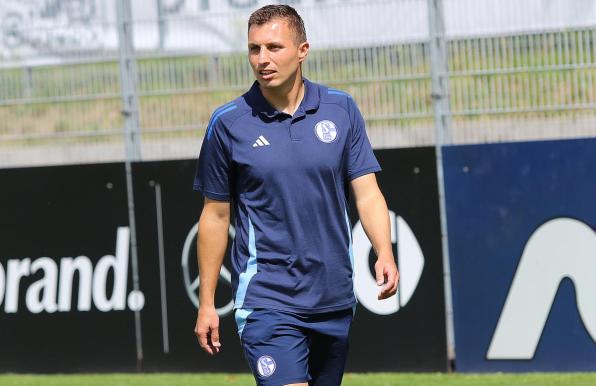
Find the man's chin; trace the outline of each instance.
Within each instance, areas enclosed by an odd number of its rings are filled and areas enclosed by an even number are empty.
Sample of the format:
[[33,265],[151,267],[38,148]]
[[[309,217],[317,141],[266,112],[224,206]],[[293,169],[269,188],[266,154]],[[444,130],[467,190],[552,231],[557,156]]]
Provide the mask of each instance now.
[[278,82],[274,79],[271,80],[257,79],[257,81],[262,88],[266,88],[268,89],[275,88],[279,86]]

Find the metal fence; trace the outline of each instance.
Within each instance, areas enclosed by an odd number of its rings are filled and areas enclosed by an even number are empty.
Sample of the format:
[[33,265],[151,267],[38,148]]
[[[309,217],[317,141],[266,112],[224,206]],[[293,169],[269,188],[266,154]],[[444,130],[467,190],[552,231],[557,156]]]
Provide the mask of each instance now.
[[[347,3],[339,1],[296,0],[291,2],[303,15],[312,48],[303,71],[308,78],[350,92],[357,101],[367,121],[369,137],[376,148],[430,145],[435,143],[435,125],[441,124],[441,142],[468,143],[596,136],[596,4],[589,0],[358,0]],[[125,6],[129,1],[103,0],[40,0],[33,2],[6,0],[0,4],[0,12],[3,22],[0,50],[0,167],[123,160],[128,152],[144,160],[196,157],[200,148],[201,138],[213,109],[247,90],[253,79],[245,54],[246,18],[262,1],[242,1],[132,0],[130,11]]]

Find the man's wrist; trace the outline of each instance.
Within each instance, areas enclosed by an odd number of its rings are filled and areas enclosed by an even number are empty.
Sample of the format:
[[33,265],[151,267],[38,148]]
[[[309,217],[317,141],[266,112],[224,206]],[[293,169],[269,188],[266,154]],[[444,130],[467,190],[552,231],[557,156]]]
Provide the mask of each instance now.
[[205,312],[209,313],[216,312],[215,306],[211,305],[205,305],[200,303],[198,309],[199,312],[201,313],[205,313]]
[[204,297],[199,296],[199,306],[206,309],[207,308],[215,308],[214,296],[212,297],[206,297],[206,299],[202,298]]
[[377,256],[377,261],[381,261],[386,260],[392,261],[396,260],[394,258],[393,252],[390,250],[386,250],[388,251],[380,251]]

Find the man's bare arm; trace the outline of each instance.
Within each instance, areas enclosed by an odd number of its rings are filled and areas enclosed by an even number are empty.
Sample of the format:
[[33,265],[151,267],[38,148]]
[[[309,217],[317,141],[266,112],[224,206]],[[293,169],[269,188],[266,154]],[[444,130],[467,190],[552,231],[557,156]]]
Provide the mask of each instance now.
[[199,220],[197,244],[198,260],[200,282],[199,291],[199,307],[195,329],[201,348],[211,355],[217,354],[221,347],[219,340],[219,317],[216,312],[215,305],[215,292],[228,241],[228,232],[230,221],[230,203],[205,198],[204,206]]
[[351,181],[351,183],[360,220],[364,230],[372,245],[378,260],[375,265],[377,284],[382,285],[386,283],[385,287],[381,291],[378,296],[379,299],[385,299],[395,294],[397,290],[397,285],[399,278],[399,273],[396,266],[390,236],[390,225],[387,205],[377,183],[375,174],[371,173],[357,178]]

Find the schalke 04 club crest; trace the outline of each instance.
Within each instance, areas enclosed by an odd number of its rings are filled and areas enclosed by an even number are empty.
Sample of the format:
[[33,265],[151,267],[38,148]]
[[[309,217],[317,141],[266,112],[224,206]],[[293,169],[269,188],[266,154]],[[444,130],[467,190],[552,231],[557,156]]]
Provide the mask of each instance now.
[[327,120],[319,121],[315,126],[315,132],[319,140],[325,143],[330,143],[334,141],[337,137],[337,129],[335,124],[331,121]]

